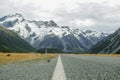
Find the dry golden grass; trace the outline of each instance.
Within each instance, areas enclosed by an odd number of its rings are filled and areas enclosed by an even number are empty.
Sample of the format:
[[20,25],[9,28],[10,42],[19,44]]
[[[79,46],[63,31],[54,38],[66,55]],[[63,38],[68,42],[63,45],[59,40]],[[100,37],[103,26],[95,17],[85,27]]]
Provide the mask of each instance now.
[[[56,54],[49,54],[48,53],[47,58],[45,54],[33,53],[0,53],[0,63],[4,63],[15,62],[29,60],[38,59],[49,58],[53,58],[57,56]],[[12,56],[7,56],[9,54]]]
[[120,54],[81,54],[79,55],[90,56],[102,56],[115,57],[120,57]]

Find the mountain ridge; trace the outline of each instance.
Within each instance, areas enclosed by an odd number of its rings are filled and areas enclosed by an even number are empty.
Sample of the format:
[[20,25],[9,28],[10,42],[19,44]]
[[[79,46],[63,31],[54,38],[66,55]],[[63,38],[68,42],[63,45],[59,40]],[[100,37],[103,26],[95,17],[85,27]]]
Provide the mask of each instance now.
[[91,53],[120,53],[120,28],[117,30],[112,34],[108,36],[104,39],[99,42],[95,45],[88,51]]
[[[84,51],[91,48],[91,47],[99,41],[106,37],[109,34],[104,33],[100,33],[95,31],[88,30],[84,31],[79,29],[73,29],[68,26],[58,26],[53,20],[47,21],[37,21],[33,20],[35,21],[25,20],[25,19],[22,15],[17,13],[17,14],[12,15],[12,18],[11,16],[7,18],[7,17],[4,19],[1,18],[0,21],[0,25],[6,26],[4,27],[15,32],[22,38],[32,45],[32,46],[38,50],[39,49],[44,46],[44,48],[50,48],[51,45],[54,48],[60,48],[60,46],[63,46],[63,51],[67,52],[71,51],[72,48],[72,51],[76,51],[75,49],[79,50],[80,51]],[[56,40],[58,40],[57,42],[59,42],[63,45],[56,46],[60,43],[56,43],[55,45],[55,43],[51,44],[50,39],[52,39],[52,41],[55,42],[54,38],[51,38],[52,37],[52,36],[56,38]],[[47,40],[44,38],[48,37],[50,38],[48,38],[47,39]],[[43,43],[41,42],[44,42],[44,45]],[[47,43],[46,46],[45,43],[46,43]],[[50,45],[47,45],[48,43]]]

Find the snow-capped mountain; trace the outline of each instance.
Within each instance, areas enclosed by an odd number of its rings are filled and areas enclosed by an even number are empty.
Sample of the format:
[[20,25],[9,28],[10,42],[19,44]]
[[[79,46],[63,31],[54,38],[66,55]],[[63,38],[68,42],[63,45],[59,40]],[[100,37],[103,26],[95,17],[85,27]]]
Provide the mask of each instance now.
[[73,29],[67,26],[58,26],[55,22],[51,20],[52,21],[34,21],[26,20],[22,15],[17,13],[17,14],[5,16],[1,18],[0,19],[0,25],[5,26],[6,28],[15,32],[19,34],[18,35],[28,42],[34,47],[37,49],[44,48],[56,48],[65,51],[83,51],[87,49],[89,49],[95,44],[99,41],[107,36],[109,34],[97,32],[95,31],[87,30]]

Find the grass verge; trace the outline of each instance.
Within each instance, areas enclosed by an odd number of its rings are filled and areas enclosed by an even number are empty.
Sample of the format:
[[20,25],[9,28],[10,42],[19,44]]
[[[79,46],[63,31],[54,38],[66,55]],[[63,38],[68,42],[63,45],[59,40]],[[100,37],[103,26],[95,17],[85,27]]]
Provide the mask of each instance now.
[[14,62],[22,61],[31,60],[38,59],[49,58],[53,58],[57,56],[57,54],[49,54],[48,53],[47,58],[45,54],[31,53],[0,53],[0,64],[2,64]]
[[101,56],[114,57],[120,57],[120,54],[81,54],[79,55],[90,56]]

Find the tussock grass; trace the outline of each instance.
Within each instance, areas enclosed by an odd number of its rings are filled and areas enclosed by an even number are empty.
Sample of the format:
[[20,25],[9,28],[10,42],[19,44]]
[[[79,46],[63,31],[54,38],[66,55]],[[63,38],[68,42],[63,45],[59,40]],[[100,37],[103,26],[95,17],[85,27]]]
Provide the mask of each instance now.
[[120,54],[81,54],[79,55],[90,56],[100,56],[113,57],[120,57]]
[[[57,56],[56,54],[49,54],[48,53],[47,58],[45,54],[31,53],[0,53],[0,64],[3,63],[7,63],[14,62],[23,61],[37,59],[49,58],[53,58]],[[9,55],[11,56],[8,56]]]

